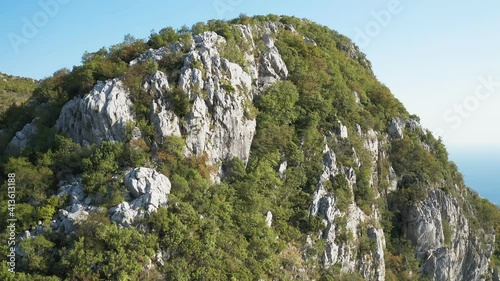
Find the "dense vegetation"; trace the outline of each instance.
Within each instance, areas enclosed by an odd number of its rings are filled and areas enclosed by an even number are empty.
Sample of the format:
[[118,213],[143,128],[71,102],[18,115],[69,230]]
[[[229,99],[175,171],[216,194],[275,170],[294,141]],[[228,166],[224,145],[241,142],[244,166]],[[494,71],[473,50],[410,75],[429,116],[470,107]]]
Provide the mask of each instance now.
[[11,76],[0,73],[0,115],[3,115],[6,110],[10,107],[15,104],[19,106],[28,100],[36,86],[36,81],[32,79]]
[[[374,205],[386,210],[382,222],[387,242],[386,260],[387,280],[419,280],[419,262],[415,256],[413,246],[402,234],[400,210],[425,198],[428,191],[434,187],[453,194],[455,183],[464,186],[454,164],[450,163],[442,143],[420,129],[408,130],[403,139],[390,141],[386,146],[391,158],[379,161],[378,182],[372,188],[369,181],[373,172],[372,159],[355,130],[358,123],[364,132],[371,128],[384,133],[393,118],[414,119],[384,85],[377,81],[366,59],[347,38],[325,27],[295,18],[270,15],[250,18],[243,16],[230,22],[215,20],[176,30],[169,27],[151,35],[147,42],[127,35],[123,43],[83,55],[81,66],[60,70],[39,83],[30,102],[10,108],[0,121],[4,134],[0,147],[2,151],[15,133],[32,120],[36,120],[39,131],[26,149],[15,155],[2,154],[1,177],[13,172],[18,175],[16,216],[18,220],[17,235],[36,227],[39,222],[47,228],[43,235],[21,241],[22,256],[18,261],[16,279],[8,274],[5,263],[1,264],[0,279],[5,280],[188,280],[228,280],[291,279],[303,276],[321,280],[359,280],[361,276],[344,276],[337,267],[323,268],[320,264],[324,241],[317,238],[324,226],[320,218],[309,216],[309,207],[322,170],[324,138],[337,155],[338,166],[354,167],[358,178],[352,193],[344,176],[338,176],[325,183],[328,190],[337,196],[342,212],[354,200],[366,214],[370,214]],[[221,183],[210,184],[210,174],[218,168],[206,165],[206,156],[184,158],[182,137],[168,137],[157,144],[158,137],[149,120],[150,97],[141,86],[145,77],[159,69],[167,73],[170,81],[177,81],[183,57],[188,53],[192,35],[211,30],[226,38],[228,43],[222,52],[229,60],[245,65],[243,54],[246,48],[233,24],[263,24],[268,20],[294,26],[298,33],[283,29],[277,36],[276,44],[290,72],[288,80],[276,83],[258,96],[250,113],[257,118],[257,130],[253,141],[251,157],[247,165],[238,159],[228,159],[220,164],[225,175]],[[132,93],[136,123],[126,128],[139,127],[144,137],[138,140],[127,137],[124,143],[110,142],[84,147],[55,132],[54,125],[61,108],[72,97],[85,95],[97,81],[121,76]],[[139,228],[119,228],[109,220],[106,209],[123,201],[127,193],[121,178],[127,167],[150,166],[169,177],[172,184],[169,206],[144,219]],[[69,176],[82,174],[85,191],[95,195],[96,203],[103,208],[77,227],[76,233],[69,236],[50,230],[49,224],[57,210],[67,205],[68,198],[55,196],[58,182]],[[500,212],[490,203],[465,190],[472,206],[468,213],[478,227],[491,228],[491,222],[497,222],[496,233],[500,233]],[[129,66],[129,62],[146,50],[176,44],[181,47],[179,52],[166,56],[158,63],[149,62]],[[182,90],[175,88],[167,96],[179,118],[189,113],[191,104]],[[388,194],[385,173],[391,164],[401,178],[397,191]],[[145,267],[160,249],[167,253],[163,266]],[[349,129],[349,139],[339,140],[330,134],[339,130],[339,121]],[[361,252],[369,252],[373,246],[365,235],[359,240]],[[497,237],[494,265],[500,265],[500,237]],[[2,228],[6,228],[7,206],[3,204],[0,211]],[[287,160],[288,169],[282,178],[277,171],[282,160]],[[269,210],[273,215],[273,227],[267,227],[265,217]],[[1,200],[6,203],[7,183],[1,187]],[[314,240],[313,246],[304,246],[308,235]],[[303,36],[313,39],[318,45],[305,43]],[[1,253],[8,252],[4,242],[0,247]],[[347,231],[339,240],[350,240]],[[345,228],[346,221],[338,220],[338,225]],[[0,239],[6,241],[7,233],[3,232]],[[359,96],[359,106],[353,92]]]

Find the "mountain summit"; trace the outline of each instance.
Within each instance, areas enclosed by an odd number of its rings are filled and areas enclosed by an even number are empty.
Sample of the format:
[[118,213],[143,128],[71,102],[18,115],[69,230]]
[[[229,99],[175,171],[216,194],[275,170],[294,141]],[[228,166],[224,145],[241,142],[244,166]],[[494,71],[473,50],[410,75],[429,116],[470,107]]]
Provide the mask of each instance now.
[[[346,36],[304,19],[271,15],[239,18],[228,22],[215,20],[175,30],[167,27],[144,41],[126,35],[125,42],[83,56],[83,65],[59,71],[39,83],[28,103],[7,110],[1,120],[2,177],[11,179],[15,175],[16,191],[16,280],[391,280],[499,280],[500,255],[500,210],[467,188],[441,141],[420,125],[418,116],[409,114],[387,87],[378,82],[365,55]],[[9,264],[3,264],[0,276],[9,281]],[[11,211],[4,205],[2,212],[4,228]],[[8,181],[4,182],[1,202],[7,202]]]

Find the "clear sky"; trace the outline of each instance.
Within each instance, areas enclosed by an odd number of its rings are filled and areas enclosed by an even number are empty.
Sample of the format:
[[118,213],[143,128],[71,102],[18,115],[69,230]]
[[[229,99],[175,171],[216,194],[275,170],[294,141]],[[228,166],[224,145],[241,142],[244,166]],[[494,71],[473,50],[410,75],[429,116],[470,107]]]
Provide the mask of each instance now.
[[443,136],[447,146],[500,146],[500,82],[500,2],[496,0],[463,1],[399,0],[370,0],[360,1],[332,0],[308,1],[214,0],[202,1],[186,0],[182,1],[150,0],[141,1],[123,0],[35,0],[16,1],[12,0],[0,2],[0,71],[9,74],[39,78],[48,76],[58,69],[79,64],[84,51],[94,51],[121,42],[125,34],[130,34],[138,38],[147,38],[153,28],[156,32],[167,26],[179,27],[214,18],[231,19],[242,13],[249,15],[274,13],[304,17],[331,28],[353,39],[372,62],[376,75],[411,112],[420,115],[423,125]]

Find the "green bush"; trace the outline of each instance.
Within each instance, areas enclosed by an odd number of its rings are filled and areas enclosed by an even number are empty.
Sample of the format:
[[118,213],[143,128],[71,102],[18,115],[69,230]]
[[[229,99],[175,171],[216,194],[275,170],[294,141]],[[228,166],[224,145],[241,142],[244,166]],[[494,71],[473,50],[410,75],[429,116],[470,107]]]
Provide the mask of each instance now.
[[183,89],[178,87],[173,88],[170,92],[169,91],[166,97],[170,104],[174,112],[178,117],[183,118],[188,115],[191,111],[192,106],[192,102],[190,101],[188,96],[187,93],[185,93]]
[[443,218],[442,221],[442,228],[444,239],[444,244],[449,247],[451,246],[453,232],[449,222],[447,219]]
[[84,172],[82,176],[82,180],[86,193],[93,195],[96,197],[97,202],[101,201],[101,203],[105,201],[104,197],[112,195],[113,192],[120,192],[117,185],[119,183],[113,180],[113,175],[118,172],[121,162],[123,162],[123,146],[121,143],[109,142],[104,142],[99,146],[94,148],[93,153],[88,158],[84,158],[82,161]]
[[[305,279],[335,280],[362,279],[359,274],[341,274],[339,265],[328,268],[317,265],[323,255],[326,240],[317,238],[325,226],[321,217],[310,215],[310,206],[323,168],[325,143],[335,152],[339,171],[348,166],[356,170],[357,181],[352,190],[342,173],[323,183],[328,192],[335,195],[338,208],[346,214],[353,200],[366,214],[371,214],[372,206],[378,207],[383,219],[380,223],[386,236],[386,279],[391,280],[419,280],[420,264],[412,244],[403,235],[404,210],[426,197],[431,187],[445,189],[451,197],[458,192],[465,197],[463,208],[475,232],[483,237],[483,231],[496,231],[496,241],[500,241],[499,212],[492,204],[462,189],[463,179],[454,164],[448,162],[446,150],[441,141],[419,130],[407,130],[403,140],[379,140],[389,158],[380,153],[378,163],[372,168],[372,155],[364,147],[364,140],[353,130],[359,124],[364,132],[371,128],[384,133],[392,117],[418,119],[410,115],[386,87],[377,81],[366,58],[349,39],[329,29],[298,18],[274,15],[250,17],[242,15],[233,21],[214,20],[179,29],[167,28],[151,35],[147,43],[129,36],[121,44],[84,54],[81,65],[69,70],[63,69],[38,83],[29,103],[10,106],[0,119],[0,128],[5,130],[0,143],[2,149],[24,125],[36,118],[40,130],[20,157],[1,156],[0,177],[14,171],[19,180],[17,204],[18,234],[37,225],[40,219],[45,225],[66,203],[67,198],[56,198],[57,183],[68,176],[82,174],[85,191],[94,197],[94,204],[111,208],[124,200],[123,171],[128,166],[150,166],[169,177],[172,187],[168,206],[138,222],[140,227],[122,229],[111,223],[106,211],[93,213],[78,225],[76,235],[66,236],[56,231],[20,243],[28,256],[21,261],[18,280],[272,280],[299,278],[296,269],[304,268]],[[211,30],[227,39],[219,48],[222,57],[245,67],[245,55],[251,49],[234,23],[268,26],[268,20],[295,27],[296,33],[288,26],[272,35],[289,72],[287,79],[274,83],[255,97],[255,108],[252,99],[244,100],[245,118],[258,121],[248,162],[227,158],[211,167],[207,154],[184,156],[185,140],[178,136],[158,137],[150,119],[150,104],[157,94],[143,89],[145,78],[159,70],[166,72],[170,84],[176,84],[186,56],[192,45],[192,35]],[[126,125],[125,143],[106,142],[84,148],[53,130],[60,109],[70,98],[87,94],[97,81],[119,77],[130,90],[135,122]],[[192,101],[180,87],[175,87],[163,95],[169,108],[182,120],[192,112]],[[175,52],[170,50],[157,64],[151,60],[130,66],[129,62],[147,49],[173,45],[181,46]],[[366,224],[358,232],[359,255],[370,254],[376,248],[375,240],[368,237]],[[335,223],[338,230],[337,243],[352,242],[353,235],[346,226],[347,217],[337,217]],[[252,28],[256,49],[253,54],[257,60],[266,51],[261,28]],[[387,194],[389,169],[393,165],[399,178],[397,190]],[[163,257],[164,265],[144,270],[159,250],[169,254]],[[448,221],[442,220],[445,244],[450,245],[453,234]],[[332,133],[339,130],[339,120],[348,128],[349,138],[341,140]],[[229,94],[239,90],[249,94],[249,89],[235,89],[229,81],[221,81],[222,86]],[[496,242],[492,266],[500,264],[500,242]],[[19,81],[11,91],[30,92],[30,86]],[[220,170],[224,176],[221,183],[212,184],[209,179]],[[132,140],[130,130],[136,127],[141,130],[142,138]],[[0,279],[10,280],[3,263],[0,267]],[[303,246],[308,235],[314,238],[314,247]],[[5,204],[0,208],[0,217],[6,218],[9,210]],[[7,185],[2,183],[0,198],[5,202]],[[268,210],[273,214],[272,225],[265,224]],[[193,61],[191,67],[203,70],[202,61]],[[203,89],[193,89],[193,93],[206,98]],[[284,161],[288,164],[285,172],[277,172]],[[305,42],[304,36],[315,40],[316,45]],[[353,91],[357,92],[360,104],[356,102]],[[431,151],[423,149],[423,143],[428,144]],[[382,194],[375,200],[377,188]]]
[[65,269],[65,273],[69,279],[92,279],[97,278],[109,280],[136,280],[145,269],[144,268],[155,253],[155,247],[156,239],[152,236],[145,235],[134,228],[128,228],[120,229],[115,225],[95,225],[87,232],[92,234],[88,236],[79,236],[70,250],[64,254],[61,262]]

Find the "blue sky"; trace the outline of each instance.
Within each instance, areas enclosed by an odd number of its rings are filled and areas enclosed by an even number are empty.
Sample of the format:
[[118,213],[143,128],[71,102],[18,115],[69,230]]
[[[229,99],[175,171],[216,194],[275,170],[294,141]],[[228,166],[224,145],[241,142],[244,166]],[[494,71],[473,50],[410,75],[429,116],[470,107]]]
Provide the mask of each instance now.
[[9,74],[39,78],[48,76],[58,69],[80,64],[82,53],[121,42],[124,35],[129,33],[137,38],[147,38],[152,29],[157,31],[167,26],[179,27],[214,18],[231,19],[242,13],[249,15],[274,13],[304,17],[332,28],[354,39],[372,62],[376,75],[410,111],[420,116],[424,125],[442,136],[448,146],[459,147],[500,146],[500,127],[496,123],[500,118],[500,37],[497,33],[500,29],[500,2],[491,0],[467,1],[394,0],[346,1],[272,1],[250,0],[167,1],[163,0],[138,1],[126,0],[34,0],[30,1],[2,1],[0,5],[0,71]]

